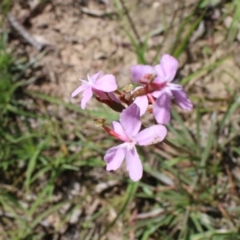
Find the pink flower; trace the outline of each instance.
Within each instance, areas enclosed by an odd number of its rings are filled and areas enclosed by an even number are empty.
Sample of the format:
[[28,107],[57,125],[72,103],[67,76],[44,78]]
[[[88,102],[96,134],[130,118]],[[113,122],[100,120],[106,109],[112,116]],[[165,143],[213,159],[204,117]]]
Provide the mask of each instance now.
[[79,79],[82,83],[82,85],[77,88],[71,95],[71,97],[75,97],[77,95],[82,92],[81,107],[83,109],[85,109],[86,105],[91,98],[93,94],[94,93],[98,95],[101,98],[106,96],[105,92],[109,93],[115,91],[117,88],[115,77],[111,74],[103,75],[103,72],[99,72],[97,73],[90,77],[91,76],[87,75],[88,81]]
[[121,165],[125,157],[126,159],[126,164],[130,177],[134,181],[138,181],[142,177],[143,169],[142,164],[136,149],[135,145],[143,146],[148,145],[155,144],[162,141],[166,137],[167,131],[166,127],[162,125],[154,125],[141,131],[140,130],[141,126],[140,115],[140,110],[138,106],[134,103],[120,113],[120,121],[118,122],[116,121],[112,122],[112,129],[105,128],[109,133],[125,143],[113,147],[108,150],[105,155],[104,158],[107,164],[107,171],[113,170],[117,170]]
[[139,64],[138,65],[132,66],[130,69],[131,77],[133,81],[139,84],[146,84],[150,83],[150,80],[156,77],[156,73],[155,68],[149,65],[145,65]]
[[160,64],[155,66],[155,70],[157,74],[157,78],[153,79],[153,84],[160,86],[159,90],[152,93],[153,96],[157,98],[156,102],[153,106],[153,113],[155,118],[158,123],[166,124],[170,121],[171,99],[174,98],[176,103],[180,107],[185,110],[192,110],[193,106],[192,102],[190,100],[187,96],[182,86],[178,84],[172,83],[175,77],[178,67],[178,61],[173,57],[167,54],[164,54],[161,59]]
[[[140,109],[140,116],[142,116],[146,111],[148,107],[149,103],[148,104],[148,99],[147,95],[141,95],[143,96],[139,96],[135,98],[134,102]],[[133,92],[132,90],[132,94],[136,91],[143,88],[144,87],[139,86],[141,87],[137,87]]]
[[[164,54],[161,59],[159,64],[153,67],[146,65],[136,65],[131,68],[131,74],[133,81],[145,85],[145,87],[153,97],[157,98],[153,106],[153,113],[156,120],[159,124],[165,124],[170,121],[171,103],[171,99],[174,98],[176,103],[180,107],[185,110],[190,110],[193,108],[193,104],[187,96],[182,86],[178,84],[172,83],[175,77],[178,67],[178,62],[175,58],[168,54]],[[136,98],[136,104],[143,109],[143,112],[146,107],[147,95],[141,97],[141,99]]]

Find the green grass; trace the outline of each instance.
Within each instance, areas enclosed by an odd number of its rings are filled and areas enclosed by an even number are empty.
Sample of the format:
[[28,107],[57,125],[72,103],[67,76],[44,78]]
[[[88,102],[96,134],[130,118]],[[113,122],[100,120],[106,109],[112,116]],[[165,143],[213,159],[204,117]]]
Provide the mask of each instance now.
[[[67,171],[79,171],[79,169],[90,166],[104,166],[101,158],[98,154],[103,152],[100,147],[94,144],[81,134],[81,127],[72,131],[77,131],[74,141],[67,140],[66,135],[72,132],[65,132],[74,121],[70,120],[63,122],[46,112],[29,111],[31,100],[42,99],[56,105],[62,102],[58,99],[46,96],[24,90],[29,82],[23,80],[22,84],[18,80],[20,72],[11,53],[6,53],[7,34],[1,36],[0,55],[1,82],[0,83],[1,97],[0,101],[1,111],[0,141],[1,145],[1,162],[0,162],[2,189],[0,193],[0,201],[2,206],[3,212],[12,219],[15,224],[15,230],[13,229],[3,236],[13,239],[42,239],[43,235],[35,236],[35,228],[48,216],[52,213],[58,211],[65,203],[75,203],[80,201],[76,199],[67,200],[56,203],[52,200],[56,182],[60,175]],[[25,208],[19,203],[19,193],[23,202],[25,202],[28,195],[36,194],[36,198],[31,202],[29,207]],[[80,108],[68,103],[65,107],[72,112],[75,110],[79,114],[84,113],[78,109]],[[111,116],[104,110],[95,112],[95,117]],[[72,153],[69,149],[74,146],[81,147],[81,154],[77,153]],[[92,152],[87,158],[80,161],[82,155],[89,153],[90,148]],[[27,61],[23,67],[26,70],[30,65]],[[41,179],[44,175],[47,181],[42,183]],[[5,188],[9,183],[11,187],[10,191]],[[37,127],[31,126],[32,122],[37,123]],[[85,112],[85,118],[90,114]],[[90,116],[94,116],[94,112],[92,112]],[[40,210],[44,207],[44,211]],[[83,123],[83,120],[78,123]]]
[[[168,142],[147,148],[138,149],[144,164],[144,176],[140,182],[134,183],[119,171],[115,174],[106,173],[103,158],[106,149],[116,144],[113,139],[106,137],[94,124],[93,118],[105,118],[109,122],[118,119],[118,114],[101,106],[93,111],[81,110],[79,106],[65,102],[61,99],[31,90],[27,87],[36,81],[35,75],[28,79],[25,74],[27,70],[32,70],[40,58],[44,57],[45,51],[31,60],[21,59],[12,52],[7,51],[8,35],[5,33],[0,36],[0,171],[0,239],[51,239],[55,236],[70,236],[65,234],[75,230],[79,235],[79,239],[111,239],[110,234],[122,233],[123,239],[129,239],[133,235],[134,239],[187,240],[235,240],[240,239],[240,217],[239,182],[234,171],[238,171],[240,163],[239,132],[239,113],[240,105],[239,88],[230,89],[226,87],[229,97],[218,102],[201,96],[193,91],[188,93],[195,105],[192,113],[180,113],[178,108],[174,107],[171,122],[168,126]],[[189,39],[207,11],[207,1],[200,1],[179,26],[176,38],[169,51],[177,57],[191,50]],[[125,24],[128,20],[119,1],[114,1],[126,34],[131,42],[139,63],[149,63],[145,56],[148,50],[148,42],[151,32],[146,34],[144,40],[139,42],[132,29]],[[211,64],[206,64],[180,81],[186,87],[192,86],[201,77],[221,67],[230,56],[225,56]],[[236,36],[236,25],[239,21],[238,17],[239,5],[237,1],[232,1],[227,5],[235,6],[232,25],[225,35],[229,45],[233,43]],[[171,23],[160,33],[170,37]],[[78,210],[82,213],[75,223],[72,219]],[[155,49],[157,55],[161,55],[161,46]],[[229,76],[237,82],[238,78],[231,72]],[[96,207],[91,211],[91,207],[95,201]],[[98,191],[101,184],[106,187]],[[80,185],[74,192],[76,183]],[[64,118],[60,113],[64,109]],[[49,111],[49,105],[53,110]]]

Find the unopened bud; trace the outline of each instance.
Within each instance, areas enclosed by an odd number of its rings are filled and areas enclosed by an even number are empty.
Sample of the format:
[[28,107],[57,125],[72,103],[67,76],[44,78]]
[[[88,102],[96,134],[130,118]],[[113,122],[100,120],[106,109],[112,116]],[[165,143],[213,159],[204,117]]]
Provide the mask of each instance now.
[[105,123],[105,119],[97,118],[99,119],[94,119],[95,125],[97,127],[103,127],[101,126]]
[[152,114],[153,112],[153,105],[149,105],[147,109],[148,112]]
[[133,89],[133,85],[131,84],[126,85],[123,89],[122,88],[123,92],[127,93],[132,91]]

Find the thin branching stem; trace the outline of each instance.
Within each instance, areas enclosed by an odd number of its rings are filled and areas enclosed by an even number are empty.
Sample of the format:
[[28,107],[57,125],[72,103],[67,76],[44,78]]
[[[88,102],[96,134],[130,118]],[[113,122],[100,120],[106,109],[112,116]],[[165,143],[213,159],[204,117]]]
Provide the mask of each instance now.
[[177,146],[168,140],[166,139],[165,138],[163,142],[175,149],[181,152],[183,152],[189,155],[189,159],[197,175],[197,179],[199,180],[200,178],[200,174],[195,163],[193,162],[192,157],[193,156],[197,157],[194,154],[186,149],[182,148],[178,146]]
[[119,0],[121,4],[125,14],[134,33],[136,38],[137,38],[138,44],[141,45],[141,39],[139,34],[136,28],[132,18],[131,17],[127,8],[124,2],[124,0]]
[[194,154],[186,149],[178,146],[166,139],[163,140],[164,143],[181,152],[183,152],[191,156],[194,156]]

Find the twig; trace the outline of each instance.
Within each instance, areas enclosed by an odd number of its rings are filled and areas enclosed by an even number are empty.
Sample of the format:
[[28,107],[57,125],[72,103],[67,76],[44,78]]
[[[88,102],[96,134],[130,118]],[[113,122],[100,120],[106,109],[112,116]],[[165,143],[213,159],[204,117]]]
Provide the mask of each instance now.
[[162,214],[163,212],[164,214],[165,209],[161,208],[159,209],[157,209],[150,212],[147,212],[139,214],[134,218],[134,220],[141,219],[151,218],[156,217]]
[[238,192],[236,190],[232,175],[228,165],[226,163],[225,165],[225,169],[228,176],[231,188],[232,195],[233,193],[235,196],[239,196]]
[[223,216],[229,220],[234,224],[234,223],[231,216],[230,215],[225,209],[219,201],[217,201],[217,206],[219,210],[222,214]]
[[39,51],[41,51],[43,47],[43,45],[42,45],[34,39],[24,27],[9,13],[7,17],[8,20],[10,24],[24,39],[35,48]]
[[99,17],[99,18],[110,15],[116,15],[117,13],[113,11],[103,11],[105,12],[101,11],[91,10],[87,8],[83,7],[81,7],[81,12],[82,12],[88,15],[95,17]]

